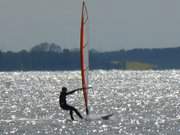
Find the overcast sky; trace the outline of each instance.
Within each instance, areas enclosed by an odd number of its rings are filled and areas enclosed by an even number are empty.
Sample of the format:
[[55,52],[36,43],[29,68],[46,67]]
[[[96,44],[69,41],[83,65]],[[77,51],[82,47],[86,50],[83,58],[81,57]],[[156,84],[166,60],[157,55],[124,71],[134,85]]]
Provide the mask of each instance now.
[[[90,47],[98,50],[103,51],[138,48],[146,48],[173,47],[180,46],[180,0],[88,0],[87,3],[90,21]],[[55,43],[59,45],[63,48],[79,48],[79,37],[81,5],[81,0],[0,0],[0,49],[5,51],[7,50],[18,51],[24,49],[29,49],[33,46],[43,42]]]

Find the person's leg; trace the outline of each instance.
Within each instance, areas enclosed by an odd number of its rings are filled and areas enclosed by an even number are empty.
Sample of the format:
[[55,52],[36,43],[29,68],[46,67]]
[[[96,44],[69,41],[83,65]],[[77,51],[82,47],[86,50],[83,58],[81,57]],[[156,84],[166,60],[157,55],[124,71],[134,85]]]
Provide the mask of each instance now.
[[82,115],[80,114],[76,108],[72,107],[72,110],[75,111],[78,116],[82,119],[83,119]]
[[69,110],[70,110],[70,116],[71,114],[73,118],[73,113],[71,111],[73,111],[82,119],[83,119],[82,115],[79,113],[77,109],[72,106],[68,105],[67,106]]
[[71,109],[70,112],[71,120],[74,120],[73,113],[73,111]]
[[74,120],[72,107],[66,104],[66,105],[60,107],[64,110],[69,110],[70,116],[72,121],[73,120]]

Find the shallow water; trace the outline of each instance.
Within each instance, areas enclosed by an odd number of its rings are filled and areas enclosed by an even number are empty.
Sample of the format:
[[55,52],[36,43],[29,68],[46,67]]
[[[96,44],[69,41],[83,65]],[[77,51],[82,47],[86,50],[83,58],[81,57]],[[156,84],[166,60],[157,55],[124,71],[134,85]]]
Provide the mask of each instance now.
[[[108,113],[114,113],[114,115],[109,121],[101,120],[91,120],[93,121],[79,120],[75,113],[74,116],[77,121],[71,123],[69,113],[60,109],[58,103],[59,92],[60,92],[62,86],[66,86],[71,90],[81,86],[80,73],[79,71],[53,72],[0,72],[0,79],[0,134],[6,135],[7,134],[22,134],[26,135],[47,134],[67,134],[71,135],[73,134],[78,135],[83,134],[92,135],[96,134],[101,135],[140,135],[149,134],[156,135],[156,134],[163,135],[180,135],[180,70],[154,71],[129,71],[113,70],[109,71],[99,70],[90,72],[90,81],[93,88],[89,90],[89,103],[91,113],[95,114]],[[73,105],[85,116],[84,104],[81,91],[74,94],[68,97],[68,102]]]

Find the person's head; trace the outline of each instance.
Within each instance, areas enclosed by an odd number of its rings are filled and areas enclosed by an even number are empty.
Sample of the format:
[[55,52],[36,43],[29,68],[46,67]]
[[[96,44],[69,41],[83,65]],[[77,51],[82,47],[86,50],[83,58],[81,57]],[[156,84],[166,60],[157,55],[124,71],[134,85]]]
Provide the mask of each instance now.
[[66,87],[62,87],[62,92],[67,92],[67,88]]

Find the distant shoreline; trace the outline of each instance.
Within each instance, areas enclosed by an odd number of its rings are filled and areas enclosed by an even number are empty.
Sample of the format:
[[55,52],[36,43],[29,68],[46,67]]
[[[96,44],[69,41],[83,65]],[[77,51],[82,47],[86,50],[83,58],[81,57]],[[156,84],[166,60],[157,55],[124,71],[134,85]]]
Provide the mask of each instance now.
[[[99,52],[95,50],[90,50],[90,69],[93,70],[99,69],[106,70],[118,69],[123,70],[161,70],[176,69],[180,69],[180,60],[179,62],[180,54],[180,47],[173,48],[165,48],[145,49],[141,49],[123,50],[108,52]],[[19,52],[10,52],[12,51],[4,52],[0,51],[0,71],[71,71],[80,69],[80,56],[78,48],[73,50],[67,49],[62,49],[58,46],[54,44],[43,43],[39,46],[36,46],[29,51],[23,50]]]

